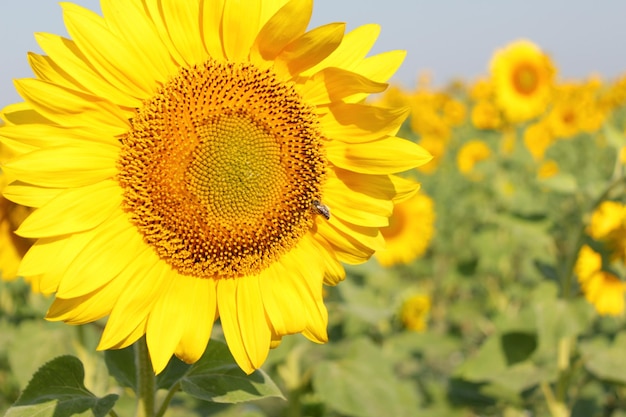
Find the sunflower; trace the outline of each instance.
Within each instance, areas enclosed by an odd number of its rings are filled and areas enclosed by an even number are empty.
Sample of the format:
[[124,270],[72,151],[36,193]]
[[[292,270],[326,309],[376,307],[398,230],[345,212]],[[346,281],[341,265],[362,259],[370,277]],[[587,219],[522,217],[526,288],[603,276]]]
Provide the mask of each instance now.
[[[20,261],[32,243],[29,239],[21,238],[13,233],[19,223],[28,215],[29,209],[23,206],[18,205],[0,196],[0,278],[4,280],[14,280],[17,276],[17,272]],[[0,171],[0,192],[6,185],[6,178]]]
[[401,308],[400,317],[405,327],[409,330],[417,332],[424,332],[427,328],[427,318],[431,308],[431,300],[428,295],[420,294],[412,296],[405,300]]
[[46,55],[28,55],[36,78],[16,81],[17,89],[25,102],[5,109],[2,117],[10,123],[0,131],[3,142],[18,154],[3,167],[14,181],[5,191],[6,198],[37,209],[19,226],[18,235],[38,239],[23,260],[19,271],[37,291],[56,294],[46,318],[79,325],[109,316],[98,349],[114,349],[130,345],[145,334],[155,373],[162,371],[173,354],[191,364],[203,354],[218,316],[227,343],[238,365],[248,373],[261,366],[269,351],[285,335],[299,333],[316,342],[326,342],[327,312],[322,300],[322,284],[334,285],[345,277],[341,263],[357,264],[366,260],[384,244],[379,228],[387,225],[395,202],[413,195],[418,185],[394,175],[427,162],[431,157],[422,147],[394,136],[407,114],[404,110],[379,108],[362,103],[369,94],[382,92],[405,56],[402,50],[366,57],[380,30],[376,25],[365,25],[345,34],[345,23],[330,24],[307,31],[313,0],[262,0],[242,2],[230,0],[101,0],[103,17],[73,4],[62,3],[69,39],[42,33],[36,39]]
[[376,252],[375,257],[382,266],[389,266],[400,263],[407,264],[424,254],[430,243],[434,234],[435,213],[433,200],[428,196],[422,193],[417,193],[411,198],[395,206],[387,227],[381,229],[386,244],[384,249]]
[[602,256],[587,245],[583,245],[579,253],[575,268],[579,283],[586,299],[592,304],[600,315],[608,315],[617,316],[623,314],[625,305],[624,296],[626,292],[626,284],[613,274],[602,269]]
[[587,230],[587,234],[593,239],[597,241],[602,242],[609,251],[612,259],[620,259],[626,263],[626,207],[621,202],[608,200],[603,202],[593,211]]
[[519,40],[496,52],[491,60],[490,69],[493,82],[496,101],[509,121],[514,123],[529,120],[539,115],[545,110],[550,98],[554,77],[556,71],[549,57],[530,41],[524,40]]
[[472,171],[474,170],[474,166],[479,162],[486,160],[491,156],[491,149],[483,141],[477,140],[470,140],[462,146],[457,155],[457,166],[460,172],[465,175],[472,176]]

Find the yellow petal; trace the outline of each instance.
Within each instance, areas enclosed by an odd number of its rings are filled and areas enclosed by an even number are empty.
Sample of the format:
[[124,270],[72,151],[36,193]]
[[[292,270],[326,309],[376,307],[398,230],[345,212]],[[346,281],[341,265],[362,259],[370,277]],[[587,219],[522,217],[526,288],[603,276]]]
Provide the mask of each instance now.
[[348,143],[358,143],[367,142],[390,135],[395,135],[410,112],[409,108],[391,109],[356,103],[349,103],[340,102],[329,105],[330,112],[323,115],[320,120],[326,137]]
[[313,4],[313,0],[291,0],[274,15],[269,20],[263,27],[257,36],[252,48],[250,55],[251,61],[255,63],[272,62],[279,54],[285,46],[300,36],[305,33],[308,24],[312,13]]
[[[107,0],[101,2],[101,9],[108,26],[114,34],[125,41],[127,46],[144,64],[140,69],[147,77],[157,80],[165,81],[178,70],[172,59],[166,46],[162,41],[154,24],[147,16],[141,2],[137,1],[117,0]],[[187,4],[192,2],[183,2]]]
[[0,113],[0,119],[4,122],[6,126],[27,124],[32,123],[50,123],[50,121],[35,111],[31,105],[25,102],[15,103],[4,107]]
[[433,158],[424,148],[407,140],[395,137],[389,137],[385,139],[364,143],[346,145],[338,141],[332,141],[326,146],[328,158],[331,162],[339,167],[356,172],[370,174],[387,174],[405,171],[427,163]]
[[175,274],[172,270],[169,279],[165,281],[155,304],[150,313],[146,330],[146,339],[153,367],[156,374],[160,373],[165,367],[171,358],[181,339],[185,325],[183,319],[188,316],[184,311],[189,307],[188,292],[189,285],[187,281],[195,278]]
[[275,334],[282,335],[293,334],[301,332],[306,327],[306,320],[304,315],[301,310],[305,307],[299,299],[299,294],[293,286],[293,275],[299,275],[299,271],[287,271],[279,261],[261,273],[262,284],[260,287],[264,308]]
[[50,120],[64,126],[80,126],[85,124],[94,125],[102,125],[104,129],[111,130],[117,135],[124,133],[128,130],[129,126],[128,118],[132,117],[132,113],[123,111],[107,100],[43,81],[34,79],[23,79],[15,81],[17,91],[35,110]]
[[225,0],[203,0],[201,6],[202,16],[200,28],[205,48],[209,56],[220,61],[225,59],[225,55],[221,39],[221,29],[224,4]]
[[310,76],[325,68],[334,67],[351,70],[364,59],[371,49],[380,33],[380,26],[376,24],[368,24],[359,27],[346,34],[340,44],[331,54],[314,66],[302,72],[302,76]]
[[356,192],[334,176],[329,176],[323,194],[323,203],[329,207],[332,216],[337,216],[342,219],[351,223],[362,226],[381,227],[388,226],[388,219],[391,215],[393,211],[393,204],[391,200],[375,198],[366,194]]
[[239,0],[225,0],[222,24],[222,37],[224,50],[227,58],[232,61],[239,62],[243,62],[247,60],[252,46],[257,35],[261,22],[261,1]]
[[238,287],[241,281],[240,279],[220,279],[217,284],[217,301],[220,320],[228,347],[235,360],[241,369],[248,374],[252,373],[255,369],[255,366],[248,355],[241,331],[238,316],[238,307],[236,302]]
[[337,68],[327,68],[316,74],[302,86],[299,90],[306,102],[319,106],[342,100],[349,101],[351,96],[363,93],[367,96],[372,93],[379,93],[383,91],[387,88],[387,84],[377,83],[355,73]]
[[[108,283],[130,264],[141,250],[144,243],[139,235],[124,214],[114,217],[93,231],[91,239],[81,248],[67,268],[62,281],[57,292],[57,296],[63,298],[72,298],[84,295]],[[87,280],[83,277],[91,277]]]
[[180,312],[187,315],[183,318],[184,326],[182,337],[175,351],[176,356],[187,363],[194,363],[201,357],[205,350],[211,336],[213,325],[217,315],[217,305],[215,284],[213,280],[193,278],[189,280],[188,297],[188,301],[189,307]]
[[187,66],[191,66],[205,62],[207,59],[207,54],[201,37],[200,20],[200,3],[196,1],[165,0],[161,2],[161,8],[162,12],[161,16],[164,21],[172,43],[184,59]]
[[113,181],[103,181],[95,184],[66,190],[49,202],[35,211],[24,220],[16,232],[19,236],[35,238],[59,236],[91,229],[99,225],[105,220],[116,210],[121,210],[122,193],[117,183]]
[[336,49],[341,42],[345,29],[345,23],[332,23],[316,28],[304,34],[286,46],[280,54],[276,58],[276,67],[279,72],[283,71],[294,76],[320,62]]
[[240,278],[242,281],[238,286],[236,294],[236,300],[238,319],[243,343],[250,361],[255,369],[259,369],[268,356],[271,338],[271,334],[263,305],[260,288],[259,277],[257,275]]
[[81,142],[86,142],[83,144],[96,143],[108,144],[117,148],[121,147],[119,140],[113,136],[108,136],[94,133],[82,128],[75,128],[69,129],[58,126],[39,124],[26,124],[28,125],[3,126],[0,130],[0,138],[4,145],[10,146],[14,143],[21,143],[31,151],[37,148],[43,148],[51,146],[57,146],[70,145]]
[[62,2],[65,25],[68,32],[79,49],[87,58],[90,64],[112,84],[119,89],[127,94],[140,99],[144,99],[152,95],[157,85],[157,80],[144,72],[136,70],[143,67],[145,63],[126,45],[125,41],[112,33],[108,28],[106,21],[95,13],[74,4]]
[[151,247],[145,246],[136,256],[134,261],[113,280],[114,283],[123,282],[125,287],[118,295],[117,299],[113,302],[112,309],[98,347],[100,349],[107,349],[119,346],[142,322],[146,321],[167,280],[171,278],[171,268],[160,260]]
[[363,76],[375,81],[383,83],[388,81],[391,77],[398,69],[406,57],[406,51],[402,50],[397,50],[393,51],[389,51],[369,57],[365,59],[357,65],[354,66],[351,70]]
[[103,76],[88,62],[88,58],[80,51],[74,42],[57,35],[36,32],[35,37],[38,44],[54,64],[48,71],[58,72],[58,76],[46,73],[46,79],[55,80],[62,76],[69,77],[68,81],[81,87],[96,96],[104,98],[117,105],[135,108],[141,106],[141,100],[119,88],[117,84]]
[[3,196],[10,201],[29,207],[40,207],[47,203],[66,189],[54,188],[43,188],[21,183],[13,183],[4,188]]
[[23,182],[44,187],[68,187],[78,187],[88,185],[114,177],[118,173],[115,164],[117,153],[114,147],[93,144],[87,147],[71,146],[52,147],[35,151],[15,158],[3,166],[3,170]]

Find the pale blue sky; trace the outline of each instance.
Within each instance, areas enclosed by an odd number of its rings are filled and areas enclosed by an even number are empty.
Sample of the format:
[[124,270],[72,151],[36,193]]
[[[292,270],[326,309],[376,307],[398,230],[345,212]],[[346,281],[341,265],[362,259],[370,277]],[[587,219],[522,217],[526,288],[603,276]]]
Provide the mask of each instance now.
[[[418,71],[430,70],[437,85],[445,84],[455,76],[470,80],[486,73],[489,60],[494,50],[513,40],[524,37],[532,40],[552,55],[558,67],[561,78],[583,78],[595,71],[610,79],[626,72],[626,0],[526,0],[520,1],[492,0],[317,0],[311,27],[331,22],[346,21],[349,29],[365,23],[380,23],[383,31],[373,51],[378,52],[393,49],[406,49],[409,55],[393,80],[408,87],[413,86]],[[0,50],[0,107],[20,100],[13,87],[12,79],[32,76],[25,57],[28,51],[40,52],[33,38],[33,32],[47,32],[66,35],[62,20],[61,10],[57,0],[0,0],[0,37],[3,41]],[[94,10],[99,10],[99,0],[74,0],[73,2]]]

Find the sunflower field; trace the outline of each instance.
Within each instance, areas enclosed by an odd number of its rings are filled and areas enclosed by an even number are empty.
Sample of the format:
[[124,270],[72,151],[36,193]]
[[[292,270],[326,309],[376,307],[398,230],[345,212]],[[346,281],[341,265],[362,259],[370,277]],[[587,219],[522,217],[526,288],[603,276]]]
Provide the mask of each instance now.
[[[379,30],[372,24],[346,34],[338,23],[305,32],[312,1],[268,0],[269,9],[199,10],[225,30],[213,33],[201,27],[202,43],[174,30],[197,19],[198,10],[151,9],[119,8],[119,1],[103,0],[104,19],[67,2],[63,7],[72,41],[40,33],[38,40],[48,55],[29,55],[35,78],[16,83],[24,102],[0,110],[0,336],[0,413],[9,417],[43,416],[232,417],[626,417],[626,77],[563,80],[550,54],[528,39],[515,40],[495,51],[483,77],[433,87],[429,73],[421,73],[412,89],[388,81],[404,57],[395,51],[365,58]],[[124,73],[143,60],[159,64],[138,75]],[[132,49],[145,37],[153,49]]]

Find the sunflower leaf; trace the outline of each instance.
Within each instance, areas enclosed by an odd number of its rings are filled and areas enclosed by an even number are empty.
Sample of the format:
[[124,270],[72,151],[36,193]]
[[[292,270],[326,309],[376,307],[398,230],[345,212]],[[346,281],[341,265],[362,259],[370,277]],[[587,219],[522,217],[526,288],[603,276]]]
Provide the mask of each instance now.
[[264,371],[258,370],[249,375],[245,374],[235,362],[225,343],[215,340],[211,340],[202,358],[192,366],[188,373],[181,380],[181,389],[188,394],[196,398],[207,401],[219,403],[236,403],[270,397],[284,398],[280,390]]
[[6,417],[38,416],[43,417],[51,416],[58,417],[74,415],[92,410],[87,414],[96,417],[104,417],[113,407],[119,395],[110,394],[99,399],[84,386],[84,369],[82,363],[75,357],[66,355],[58,357],[47,363],[36,372],[18,399],[7,412]]
[[121,386],[129,387],[136,391],[137,391],[136,371],[135,367],[133,346],[128,347],[123,349],[107,350],[104,352],[105,362],[109,372]]

